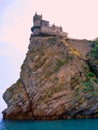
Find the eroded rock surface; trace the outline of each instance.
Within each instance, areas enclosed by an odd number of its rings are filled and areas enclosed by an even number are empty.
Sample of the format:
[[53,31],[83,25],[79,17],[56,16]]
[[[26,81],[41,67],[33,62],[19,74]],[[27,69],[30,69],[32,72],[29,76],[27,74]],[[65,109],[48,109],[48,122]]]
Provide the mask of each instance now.
[[[70,42],[64,38],[56,37],[55,36],[51,37],[40,37],[36,36],[31,39],[28,52],[21,68],[20,78],[16,83],[6,90],[6,91],[3,96],[4,99],[8,106],[3,112],[3,115],[4,119],[60,119],[79,118],[98,117],[98,81],[95,74],[91,71],[89,66],[85,60],[84,56],[78,49],[73,47]],[[88,43],[86,43],[86,47]],[[85,55],[86,57],[86,53],[85,51]]]

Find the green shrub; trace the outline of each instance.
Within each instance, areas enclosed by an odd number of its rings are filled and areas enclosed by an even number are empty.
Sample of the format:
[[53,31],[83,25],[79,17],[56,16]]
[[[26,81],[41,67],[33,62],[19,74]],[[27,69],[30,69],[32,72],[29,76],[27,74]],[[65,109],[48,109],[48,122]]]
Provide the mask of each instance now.
[[93,41],[92,48],[91,52],[88,54],[92,57],[90,58],[93,58],[98,60],[98,38],[97,40]]
[[92,79],[94,80],[94,82],[98,83],[98,79],[96,78]]
[[95,77],[95,74],[93,72],[89,72],[88,75],[90,77]]
[[86,92],[93,92],[94,90],[92,83],[89,81],[85,81],[82,83],[83,89],[83,91]]
[[94,77],[95,77],[95,74],[93,72],[89,72],[85,74],[87,80],[89,80]]

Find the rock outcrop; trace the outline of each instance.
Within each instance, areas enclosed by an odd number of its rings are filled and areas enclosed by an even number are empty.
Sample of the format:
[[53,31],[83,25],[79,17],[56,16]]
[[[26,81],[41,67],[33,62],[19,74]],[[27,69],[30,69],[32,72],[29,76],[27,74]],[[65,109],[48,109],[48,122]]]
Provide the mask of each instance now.
[[[8,108],[3,111],[3,118],[6,119],[59,119],[82,118],[87,118],[98,117],[98,80],[96,74],[92,70],[90,66],[90,61],[88,64],[88,57],[86,57],[86,54],[90,51],[91,47],[91,42],[83,41],[82,42],[86,45],[84,46],[85,54],[83,50],[78,50],[77,46],[75,46],[73,42],[71,45],[71,40],[66,39],[64,38],[54,36],[48,37],[44,37],[36,36],[31,38],[28,52],[21,68],[20,78],[16,83],[6,90],[6,91],[3,96],[4,99],[7,104]],[[86,50],[85,46],[89,47]],[[81,49],[80,45],[79,46]]]

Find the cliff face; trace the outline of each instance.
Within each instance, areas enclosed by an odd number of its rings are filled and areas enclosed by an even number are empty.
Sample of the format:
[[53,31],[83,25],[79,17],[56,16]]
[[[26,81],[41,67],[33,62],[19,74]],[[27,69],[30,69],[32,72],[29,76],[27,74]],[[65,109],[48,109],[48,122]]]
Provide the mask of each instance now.
[[[91,70],[90,63],[87,62],[86,54],[90,51],[91,43],[87,42],[84,41],[84,44],[88,47],[85,52],[85,54],[81,51],[71,42],[74,42],[67,39],[67,40],[63,38],[52,36],[54,37],[38,37],[36,36],[31,39],[28,52],[21,68],[20,78],[16,83],[6,90],[6,91],[3,96],[3,97],[8,106],[8,108],[3,111],[3,117],[6,119],[58,119],[63,118],[67,119],[72,118],[81,118],[94,117],[98,117],[98,80],[95,73]],[[85,45],[84,48],[85,49]]]

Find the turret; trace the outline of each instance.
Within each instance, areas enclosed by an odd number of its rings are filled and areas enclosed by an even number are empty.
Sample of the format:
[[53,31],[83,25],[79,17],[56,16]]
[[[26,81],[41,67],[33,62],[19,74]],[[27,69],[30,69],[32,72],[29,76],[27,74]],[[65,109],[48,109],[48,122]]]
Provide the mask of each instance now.
[[31,31],[35,34],[37,34],[39,31],[41,27],[41,25],[42,15],[38,15],[36,12],[33,18],[33,25],[34,25],[31,29]]
[[34,26],[40,26],[42,18],[42,15],[38,15],[36,12],[33,18],[33,22]]

